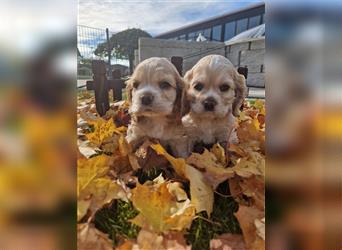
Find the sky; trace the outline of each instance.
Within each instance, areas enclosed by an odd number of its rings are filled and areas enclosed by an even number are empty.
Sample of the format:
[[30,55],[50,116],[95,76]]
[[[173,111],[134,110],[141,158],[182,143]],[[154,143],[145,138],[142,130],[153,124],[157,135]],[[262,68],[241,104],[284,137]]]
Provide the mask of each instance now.
[[[196,22],[200,21],[239,9],[245,7],[261,2],[260,0],[239,1],[225,0],[212,0],[208,1],[199,0],[195,1],[191,0],[170,0],[158,1],[154,0],[150,1],[144,0],[137,1],[137,0],[120,1],[114,0],[79,0],[78,13],[78,25],[82,25],[95,28],[102,29],[102,31],[83,27],[78,27],[78,47],[82,56],[88,58],[96,58],[93,52],[97,44],[105,41],[106,37],[104,30],[107,27],[112,34],[130,28],[139,28],[145,30],[153,36]],[[114,63],[127,64],[127,61],[118,61],[113,57]]]
[[117,32],[129,28],[140,28],[148,32],[153,36],[189,24],[222,14],[263,1],[258,0],[240,1],[224,1],[220,0],[204,1],[193,1],[189,0],[185,1],[176,0],[172,1],[126,1],[104,0],[79,0],[79,7],[78,24],[99,28],[109,28],[110,31]]

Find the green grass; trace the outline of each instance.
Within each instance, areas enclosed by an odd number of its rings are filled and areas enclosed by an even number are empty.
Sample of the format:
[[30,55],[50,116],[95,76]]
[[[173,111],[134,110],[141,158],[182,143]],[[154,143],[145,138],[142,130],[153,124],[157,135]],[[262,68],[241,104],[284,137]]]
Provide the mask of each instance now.
[[120,200],[115,200],[110,207],[106,207],[101,209],[96,212],[94,220],[95,226],[97,228],[103,232],[108,234],[113,241],[114,247],[118,244],[120,239],[124,238],[129,239],[136,239],[137,236],[141,228],[129,222],[129,220],[134,218],[139,212],[133,207],[132,203],[128,203],[124,201]]
[[232,197],[226,197],[229,193],[229,186],[227,181],[217,187],[217,192],[226,195],[224,196],[215,193],[213,211],[209,220],[206,212],[202,212],[198,214],[199,217],[194,220],[190,228],[185,236],[188,244],[192,244],[192,250],[203,250],[210,249],[210,240],[216,236],[221,234],[228,233],[241,234],[241,230],[238,222],[234,215],[238,208],[238,204],[234,200]]
[[[204,250],[209,249],[210,240],[221,234],[228,233],[241,234],[241,230],[238,222],[234,215],[234,214],[238,209],[238,205],[233,198],[229,196],[230,192],[227,180],[219,185],[214,196],[214,204],[213,211],[209,219],[206,212],[202,212],[198,214],[196,219],[194,219],[190,227],[185,234],[185,236],[187,243],[192,245],[192,250]],[[119,240],[123,238],[135,240],[141,228],[129,222],[129,220],[135,217],[139,212],[133,207],[132,203],[128,203],[117,199],[111,206],[100,209],[95,215],[95,225],[97,228],[105,233],[109,234],[115,246],[119,243]],[[158,169],[153,168],[144,171],[140,170],[137,174],[139,178],[139,182],[143,183],[148,180],[152,180],[164,171]],[[187,185],[184,185],[185,190],[187,190]]]

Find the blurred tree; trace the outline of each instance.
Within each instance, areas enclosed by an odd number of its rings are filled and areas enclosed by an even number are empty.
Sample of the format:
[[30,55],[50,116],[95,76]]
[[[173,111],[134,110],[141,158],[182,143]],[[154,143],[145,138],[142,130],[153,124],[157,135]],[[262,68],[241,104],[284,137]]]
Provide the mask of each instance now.
[[[121,59],[129,59],[129,64],[130,72],[131,74],[133,70],[134,52],[135,49],[138,49],[138,41],[140,37],[151,37],[151,35],[145,31],[140,29],[132,28],[117,33],[112,35],[110,39],[110,47],[111,55],[116,58]],[[95,54],[101,57],[108,57],[107,48],[107,41],[98,45],[95,51]]]

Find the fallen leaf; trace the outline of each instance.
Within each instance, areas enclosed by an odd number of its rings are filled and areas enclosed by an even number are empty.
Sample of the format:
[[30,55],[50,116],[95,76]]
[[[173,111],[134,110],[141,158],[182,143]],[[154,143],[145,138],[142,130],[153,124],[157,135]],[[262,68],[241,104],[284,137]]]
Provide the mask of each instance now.
[[256,226],[258,236],[260,236],[264,241],[265,239],[265,218],[264,218],[260,220],[258,219],[257,218],[254,222],[255,228]]
[[114,132],[118,134],[122,134],[121,133],[126,131],[126,127],[121,127],[117,128],[114,123],[112,118],[107,121],[102,118],[99,118],[94,121],[90,122],[90,124],[94,125],[94,132],[90,133],[86,135],[89,141],[93,142],[96,146],[100,146],[105,140],[112,137]]
[[[148,182],[143,185],[137,183],[137,187],[132,190],[132,197],[131,199],[135,208],[140,212],[132,221],[134,223],[143,228],[157,232],[165,232],[171,230],[181,230],[190,226],[192,220],[195,214],[195,207],[191,204],[189,199],[185,199],[186,193],[176,184],[166,182],[160,183],[160,178],[154,181],[158,183],[152,183]],[[177,199],[181,197],[181,201]]]
[[203,171],[203,174],[207,181],[215,190],[219,183],[221,183],[229,178],[234,176],[234,171],[230,168],[224,168],[215,156],[214,154],[205,149],[203,153],[201,154],[196,153],[192,153],[186,160],[187,163]]
[[83,224],[78,224],[77,227],[77,249],[80,250],[112,250],[113,248],[112,241],[107,237],[109,236],[105,234],[96,229],[92,224],[85,223]]
[[233,234],[228,233],[220,235],[214,239],[213,238],[210,242],[210,249],[213,250],[245,250],[246,248],[246,246],[242,235],[238,234]]
[[236,217],[239,222],[244,238],[247,248],[248,249],[258,250],[265,249],[265,242],[257,233],[257,229],[255,225],[255,220],[264,218],[264,212],[260,210],[255,207],[248,207],[243,205],[239,205],[239,209],[235,214]]
[[154,144],[150,146],[159,154],[164,156],[171,164],[174,168],[177,174],[190,181],[190,188],[191,200],[192,204],[196,207],[196,212],[206,211],[210,217],[213,208],[213,204],[214,196],[212,187],[209,184],[204,178],[203,174],[198,170],[190,165],[186,164],[185,160],[181,158],[175,158],[168,154],[164,148],[159,144]]
[[157,152],[157,154],[162,155],[170,162],[177,174],[181,176],[182,177],[186,178],[185,172],[186,164],[184,159],[180,158],[175,158],[166,152],[166,150],[159,144],[151,144],[153,145],[149,146]]
[[105,155],[101,155],[88,159],[79,159],[77,165],[77,194],[79,195],[87,186],[92,181],[96,178],[104,176],[109,170],[109,167],[113,160],[113,158]]
[[225,149],[218,143],[214,144],[210,151],[214,154],[217,160],[222,166],[226,166],[227,162],[227,158],[225,153]]
[[126,241],[116,249],[121,250],[191,250],[191,246],[188,246],[186,243],[182,232],[172,232],[160,234],[143,229],[139,233],[136,241]]
[[89,145],[89,141],[82,141],[78,140],[78,148],[81,154],[87,158],[89,158],[94,155],[97,154],[100,149],[95,147],[93,147]]
[[114,158],[103,155],[99,155],[90,159],[82,159],[78,160],[78,180],[77,178],[78,188],[77,193],[78,209],[77,214],[78,220],[82,219],[89,209],[92,214],[98,209],[107,203],[114,199],[122,199],[128,201],[127,197],[128,197],[127,191],[122,184],[120,185],[112,180],[106,175],[109,170],[109,166],[112,162]]

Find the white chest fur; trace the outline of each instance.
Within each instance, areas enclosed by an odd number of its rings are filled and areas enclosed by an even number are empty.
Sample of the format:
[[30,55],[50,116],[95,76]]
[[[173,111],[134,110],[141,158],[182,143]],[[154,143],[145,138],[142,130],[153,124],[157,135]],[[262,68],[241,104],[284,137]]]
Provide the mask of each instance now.
[[189,114],[183,117],[182,121],[190,140],[193,142],[202,142],[206,144],[211,144],[217,142],[224,142],[228,140],[228,137],[234,125],[235,119],[230,113],[227,117],[221,118],[211,118],[197,117],[191,114]]

